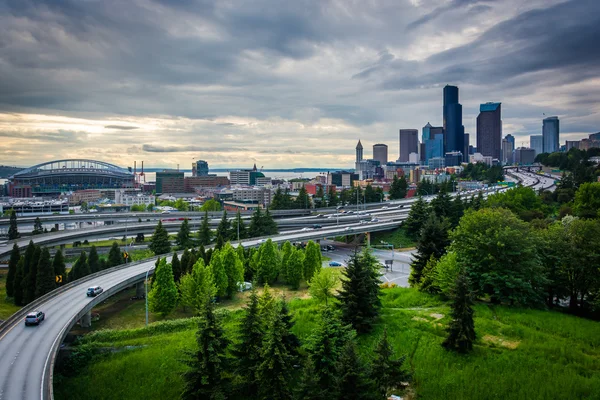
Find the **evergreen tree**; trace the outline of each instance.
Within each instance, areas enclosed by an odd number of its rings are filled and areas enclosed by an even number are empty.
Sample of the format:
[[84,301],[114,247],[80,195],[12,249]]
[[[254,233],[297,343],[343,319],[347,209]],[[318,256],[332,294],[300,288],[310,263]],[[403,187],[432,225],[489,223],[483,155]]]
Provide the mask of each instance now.
[[208,211],[205,211],[205,214],[203,218],[202,223],[198,232],[198,235],[199,245],[205,246],[210,245],[211,241],[211,232],[209,224],[208,213]]
[[452,319],[447,329],[448,335],[442,346],[448,350],[453,350],[461,353],[465,353],[471,350],[476,337],[473,314],[473,304],[468,279],[464,273],[460,273],[457,278],[454,290],[451,308],[451,315]]
[[389,192],[389,196],[391,200],[402,199],[406,197],[407,192],[408,184],[405,177],[399,178],[395,175]]
[[319,324],[309,339],[308,350],[309,361],[312,365],[307,369],[316,376],[313,382],[315,388],[309,389],[310,398],[321,399],[333,399],[338,398],[338,363],[343,349],[348,340],[352,339],[351,331],[348,326],[342,326],[339,319],[330,308],[324,307],[321,312],[321,316]]
[[231,230],[231,223],[228,219],[227,217],[227,213],[224,209],[223,213],[222,218],[217,228],[216,235],[217,237],[221,235],[222,240],[226,242],[230,239],[229,234]]
[[89,256],[88,257],[88,263],[90,270],[91,273],[94,273],[100,271],[100,266],[99,257],[95,246],[93,245],[92,245]]
[[[310,281],[308,281],[310,295],[315,299],[328,305],[328,300],[334,296],[333,292],[339,283],[339,278],[334,273],[332,268],[325,268],[316,273]],[[297,253],[301,253],[298,249]]]
[[225,242],[222,236],[220,235],[218,235],[215,244],[214,249],[216,250],[220,250],[224,247],[225,243]]
[[235,239],[236,240],[241,240],[247,238],[247,230],[242,218],[240,211],[238,209],[235,219],[232,224],[231,231],[229,236],[231,240]]
[[281,312],[281,308],[286,307],[280,304],[277,311],[273,314],[268,324],[268,328],[265,334],[262,346],[260,363],[257,368],[256,373],[256,378],[259,389],[259,399],[263,400],[278,399],[287,399],[291,398],[291,393],[290,384],[295,357],[296,347],[291,348],[287,347],[292,343],[285,338],[290,336],[295,337],[289,330],[289,326],[287,318],[287,308],[285,309],[286,315]]
[[293,208],[302,209],[306,209],[311,208],[311,202],[305,187],[303,186],[299,189],[299,193],[295,201],[295,207]]
[[54,255],[53,264],[53,269],[55,276],[62,276],[62,282],[57,285],[60,286],[64,285],[67,281],[66,267],[62,251],[59,248]]
[[232,351],[235,361],[235,388],[239,398],[244,396],[250,399],[254,399],[258,397],[258,385],[256,381],[256,371],[261,361],[261,352],[264,333],[263,326],[260,316],[259,301],[258,293],[253,285],[248,302],[244,309],[244,313],[238,325],[238,339],[237,343]]
[[168,234],[166,230],[163,226],[161,221],[159,221],[151,239],[151,242],[149,246],[149,249],[154,252],[155,255],[165,254],[170,252],[171,247]]
[[236,248],[235,246],[236,255],[237,253],[238,257],[245,269],[246,263],[245,252],[244,248],[240,243]]
[[379,314],[381,303],[379,298],[380,284],[379,279],[380,275],[378,270],[379,264],[377,260],[367,248],[359,255],[356,251],[351,257],[348,263],[348,267],[344,271],[345,279],[342,280],[342,288],[338,295],[340,302],[340,307],[342,314],[342,321],[346,324],[350,324],[359,333],[370,332],[373,323]]
[[421,196],[412,205],[409,212],[408,217],[404,224],[407,234],[414,239],[418,239],[420,231],[424,223],[426,222],[430,212],[429,206]]
[[463,216],[465,207],[464,208],[464,203],[460,195],[456,195],[453,200],[452,203],[452,213],[450,219],[450,223],[452,228],[455,228],[459,223],[460,219]]
[[17,220],[16,212],[12,208],[10,215],[8,237],[9,240],[13,240],[17,239],[20,235],[18,231]]
[[120,248],[117,242],[115,242],[117,241],[113,242],[110,250],[108,255],[108,259],[107,266],[110,267],[114,267],[123,264],[123,256],[122,256]]
[[284,209],[283,198],[283,193],[280,187],[278,187],[274,194],[270,204],[270,208],[273,210],[280,210]]
[[284,280],[287,282],[287,276],[288,262],[290,255],[291,255],[294,248],[289,241],[286,241],[281,247],[280,251],[281,257],[281,262],[280,273]]
[[450,197],[446,191],[441,190],[437,195],[431,202],[431,208],[434,214],[440,219],[446,218],[451,219],[453,215],[453,208],[452,201]]
[[49,250],[46,248],[44,248],[41,253],[38,264],[37,271],[36,283],[35,298],[38,298],[50,292],[56,288],[55,277],[51,262]]
[[191,246],[190,239],[190,230],[189,223],[187,218],[185,218],[181,225],[181,226],[176,238],[176,244],[181,248],[186,248]]
[[262,218],[262,226],[264,231],[264,235],[273,235],[278,234],[278,228],[277,224],[274,220],[268,208],[266,210]]
[[14,297],[14,291],[15,277],[18,263],[21,257],[20,252],[18,245],[15,242],[10,256],[8,272],[6,282],[6,289],[7,297]]
[[253,237],[259,237],[264,235],[264,230],[263,223],[264,221],[260,206],[255,211],[252,215],[248,231],[248,237],[252,238]]
[[179,286],[180,294],[180,300],[183,305],[191,307],[199,314],[205,306],[207,301],[212,301],[212,300],[216,293],[216,288],[213,281],[213,277],[209,268],[205,266],[203,259],[199,258],[194,265],[191,272],[182,276]]
[[274,298],[272,295],[268,284],[264,284],[263,292],[259,299],[259,313],[260,319],[264,330],[266,331],[267,327],[267,324],[275,310],[276,303]]
[[24,300],[27,305],[35,299],[36,284],[37,272],[37,267],[41,254],[41,249],[39,246],[35,246],[35,250],[31,259],[29,266],[29,271],[25,277],[24,290]]
[[277,278],[281,264],[279,252],[275,244],[269,239],[260,246],[260,258],[258,261],[256,272],[256,278],[259,284],[270,283],[274,282]]
[[298,289],[303,276],[304,266],[304,255],[302,251],[297,249],[290,245],[290,254],[288,257],[285,276],[286,283],[294,290]]
[[22,285],[24,281],[24,267],[25,259],[23,255],[18,261],[14,279],[13,291],[14,295],[14,304],[17,306],[24,306],[23,298],[24,300],[24,289]]
[[229,298],[233,297],[236,292],[238,292],[240,284],[243,282],[244,276],[244,267],[242,262],[239,258],[237,252],[228,242],[223,248],[221,252],[222,262],[224,266],[227,277],[227,285],[226,294]]
[[[189,273],[191,270],[187,268],[190,264],[190,262],[191,254],[188,249],[185,249],[181,257],[180,262],[180,267],[182,274]],[[205,263],[205,265],[209,265],[207,264]],[[174,273],[175,275],[175,271],[174,269]]]
[[410,377],[409,373],[403,370],[403,364],[406,358],[405,355],[397,359],[392,359],[394,351],[388,340],[387,328],[384,328],[384,332],[382,337],[374,350],[375,356],[373,362],[372,377],[376,384],[377,389],[381,396],[385,399],[389,391],[395,388],[401,388],[404,382],[408,381]]
[[307,245],[305,250],[304,265],[304,278],[306,281],[310,281],[314,275],[320,271],[322,264],[322,260],[320,246],[316,243],[310,240]]
[[209,265],[211,261],[213,253],[213,249],[212,248],[208,248],[210,249],[206,250],[204,260],[206,265]]
[[211,257],[210,266],[210,270],[212,274],[217,291],[217,296],[222,297],[226,296],[228,292],[228,286],[229,282],[222,255],[223,250],[215,250]]
[[188,352],[189,359],[184,363],[190,368],[184,374],[185,388],[181,399],[186,400],[208,399],[213,400],[224,400],[228,398],[229,388],[228,369],[226,352],[229,343],[225,337],[223,329],[214,312],[214,305],[208,300],[202,310],[196,338],[198,350],[194,352]]
[[178,257],[176,252],[174,252],[172,257],[171,264],[172,269],[175,283],[179,283],[181,278],[181,277],[184,273],[181,263]]
[[322,400],[326,399],[323,395],[319,384],[318,377],[315,372],[315,368],[314,364],[310,358],[305,358],[301,378],[298,386],[296,390],[296,399],[301,400]]
[[89,266],[87,260],[87,255],[85,251],[82,251],[79,257],[73,265],[68,275],[68,281],[71,282],[81,278],[87,275],[89,275],[90,271]]
[[338,205],[339,204],[339,200],[336,189],[332,186],[329,188],[328,195],[328,206],[333,207]]
[[358,353],[354,340],[349,340],[344,347],[338,361],[339,399],[350,400],[378,400],[382,398],[376,394],[375,384],[369,373],[370,368],[366,362],[362,360]]
[[416,247],[417,253],[413,255],[413,261],[411,264],[411,274],[409,278],[409,283],[413,286],[417,286],[421,283],[422,273],[432,255],[437,261],[445,254],[446,248],[450,243],[448,236],[448,225],[447,220],[439,220],[435,215],[431,215],[426,222],[423,227]]
[[170,313],[176,307],[178,296],[178,291],[175,283],[171,264],[167,263],[165,258],[163,258],[154,272],[155,280],[152,288],[148,296],[149,307],[150,311],[158,313],[164,316]]
[[32,235],[44,234],[44,229],[42,225],[41,221],[39,217],[36,217],[35,221],[34,222],[34,228],[32,232]]

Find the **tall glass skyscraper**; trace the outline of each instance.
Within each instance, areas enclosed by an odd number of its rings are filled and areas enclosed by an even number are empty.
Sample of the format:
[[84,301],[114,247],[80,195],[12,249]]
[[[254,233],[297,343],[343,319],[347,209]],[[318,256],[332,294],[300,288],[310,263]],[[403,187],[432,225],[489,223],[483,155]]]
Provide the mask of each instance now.
[[531,135],[530,138],[530,148],[534,149],[536,155],[543,153],[543,136],[541,135]]
[[477,118],[477,151],[484,156],[490,156],[494,159],[501,160],[502,156],[501,151],[501,145],[502,139],[501,135],[502,131],[501,108],[501,103],[488,102],[480,105],[480,113]]
[[[443,96],[444,100],[443,111],[444,141],[444,152],[450,152],[457,151],[463,153],[464,151],[464,127],[462,123],[462,106],[459,102],[459,89],[455,86],[445,85],[443,92]],[[463,160],[467,160],[466,155],[463,154]]]
[[559,151],[560,146],[559,141],[559,120],[557,116],[549,117],[543,120],[542,138],[543,144],[543,153],[549,153]]

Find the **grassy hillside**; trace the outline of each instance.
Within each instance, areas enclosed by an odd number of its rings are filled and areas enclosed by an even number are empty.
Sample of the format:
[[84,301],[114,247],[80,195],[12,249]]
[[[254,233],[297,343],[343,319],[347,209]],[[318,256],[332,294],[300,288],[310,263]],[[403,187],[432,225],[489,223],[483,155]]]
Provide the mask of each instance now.
[[9,302],[6,298],[6,279],[8,272],[8,268],[2,268],[0,271],[0,320],[5,320],[21,308],[21,307],[13,305],[12,298]]
[[[556,312],[498,307],[482,304],[476,305],[476,328],[478,336],[474,352],[464,357],[444,351],[440,345],[445,334],[444,328],[448,322],[449,306],[438,299],[411,289],[396,288],[384,290],[382,298],[384,306],[380,322],[373,333],[360,339],[361,351],[367,355],[385,325],[398,355],[408,353],[413,376],[412,388],[419,399],[600,399],[600,324]],[[92,392],[94,399],[176,399],[182,388],[181,372],[185,369],[180,362],[183,350],[193,348],[196,327],[193,318],[152,324],[149,328],[95,331],[83,340],[82,348],[99,347],[111,350],[95,357],[73,377],[65,378],[58,375],[55,382],[55,399],[89,399]],[[291,300],[290,307],[296,318],[295,333],[305,339],[315,326],[318,306],[313,300]],[[232,337],[240,311],[223,310],[226,330]]]

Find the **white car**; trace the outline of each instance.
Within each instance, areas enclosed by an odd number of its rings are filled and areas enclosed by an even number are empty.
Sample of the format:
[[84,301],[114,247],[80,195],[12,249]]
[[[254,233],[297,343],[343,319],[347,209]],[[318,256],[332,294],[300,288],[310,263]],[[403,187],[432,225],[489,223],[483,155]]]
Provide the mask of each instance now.
[[353,229],[350,227],[345,227],[344,231],[345,230],[346,231],[350,231]]
[[301,231],[309,231],[313,229],[306,227],[304,228],[302,228]]
[[259,243],[264,243],[268,240],[264,239],[260,239],[256,242]]
[[388,206],[383,206],[382,209],[388,209]]

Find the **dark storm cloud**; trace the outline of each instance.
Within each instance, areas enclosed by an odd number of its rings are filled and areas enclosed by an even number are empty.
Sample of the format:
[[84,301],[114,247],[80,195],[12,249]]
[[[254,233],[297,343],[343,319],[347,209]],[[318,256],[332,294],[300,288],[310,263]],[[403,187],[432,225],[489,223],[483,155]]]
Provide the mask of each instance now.
[[496,0],[452,0],[444,5],[436,8],[432,11],[409,24],[408,23],[407,30],[412,30],[437,18],[449,11],[464,7],[469,7],[469,14],[473,16],[474,15],[491,9],[491,7],[487,5],[477,3],[489,3]]

